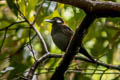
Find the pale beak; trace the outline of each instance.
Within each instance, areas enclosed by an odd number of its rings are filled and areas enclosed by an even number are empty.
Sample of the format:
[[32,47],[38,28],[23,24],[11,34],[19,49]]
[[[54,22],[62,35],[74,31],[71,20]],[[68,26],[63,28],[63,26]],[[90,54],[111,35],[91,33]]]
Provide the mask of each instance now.
[[47,19],[44,21],[52,23],[55,21],[51,19]]

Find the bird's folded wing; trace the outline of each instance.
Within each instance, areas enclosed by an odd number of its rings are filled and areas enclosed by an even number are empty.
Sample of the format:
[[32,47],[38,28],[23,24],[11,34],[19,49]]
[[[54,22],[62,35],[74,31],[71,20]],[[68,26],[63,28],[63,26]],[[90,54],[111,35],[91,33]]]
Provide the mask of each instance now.
[[62,29],[65,35],[69,37],[70,38],[71,38],[74,32],[71,30],[73,29],[71,29],[65,25],[61,27],[65,28],[63,29]]

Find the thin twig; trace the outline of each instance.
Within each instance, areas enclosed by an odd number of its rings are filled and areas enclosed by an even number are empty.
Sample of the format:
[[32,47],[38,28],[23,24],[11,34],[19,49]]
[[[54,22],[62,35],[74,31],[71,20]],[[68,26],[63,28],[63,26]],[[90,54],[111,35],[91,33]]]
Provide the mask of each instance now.
[[[93,71],[91,70],[102,71],[103,72],[105,70],[101,69],[91,68],[85,68],[73,69],[72,69],[71,68],[67,70],[71,70],[79,70],[77,71],[86,70]],[[42,66],[38,69],[41,70],[55,70],[55,68],[43,68]]]
[[11,28],[7,29],[10,31],[11,30],[23,29],[31,29],[28,27],[22,27],[18,28]]
[[[34,36],[33,34],[33,36],[30,40],[30,41],[25,44],[30,44],[28,43],[31,42],[35,39],[35,38],[37,35],[36,33]],[[26,46],[28,45],[24,45]]]
[[27,76],[27,80],[31,80],[33,76],[35,71],[40,64],[41,63],[47,59],[48,59],[50,55],[51,54],[47,53],[45,54],[41,57],[38,59],[37,60],[33,65],[29,71]]
[[0,53],[1,53],[4,42],[6,38],[8,27],[7,27],[5,31],[4,35],[0,48]]
[[104,70],[100,77],[100,80],[102,80],[102,78],[105,73],[108,69],[108,68]]
[[31,44],[31,37],[30,39],[31,33],[31,29],[29,29],[29,46],[27,46],[31,48],[29,48],[32,53],[34,60],[36,61],[35,53]]
[[46,0],[42,0],[42,1],[39,5],[38,9],[37,9],[34,21],[33,20],[32,25],[34,25],[37,19],[38,15],[40,12],[42,6],[45,1]]
[[[33,76],[36,69],[41,62],[47,59],[46,57],[49,57],[49,53],[47,47],[47,46],[42,36],[35,26],[34,25],[34,24],[36,20],[33,21],[33,24],[30,23],[24,15],[19,9],[16,5],[16,8],[20,14],[23,19],[28,23],[30,27],[32,27],[37,34],[44,48],[42,49],[44,49],[46,54],[41,57],[35,61],[34,65],[32,66],[27,75],[27,79],[30,80],[31,80]],[[37,16],[40,10],[40,6],[37,14]],[[37,19],[37,18],[38,17],[34,18]],[[18,4],[18,6],[19,6],[19,5]]]
[[32,53],[33,57],[35,61],[37,60],[35,55],[35,51],[34,51],[32,46],[29,42],[29,44],[27,44],[27,46]]
[[[94,75],[97,70],[98,72],[98,69],[97,69],[99,65],[97,63],[96,67],[93,72],[92,76]],[[92,78],[91,76],[91,80],[92,80]]]
[[17,9],[23,19],[28,23],[30,27],[32,27],[39,37],[40,40],[44,48],[45,52],[45,53],[49,53],[48,52],[47,46],[42,36],[35,26],[32,25],[27,19],[24,15],[19,9],[16,5],[16,7]]
[[[86,75],[92,75],[94,73],[88,72],[83,72],[76,70],[77,71],[71,70],[67,70],[66,73],[78,73]],[[44,74],[52,72],[56,71],[55,70],[51,70],[49,71],[41,72],[37,74],[33,74],[35,75]],[[107,72],[103,74],[114,74],[112,75],[116,74],[120,74],[120,72]],[[96,72],[95,75],[100,75],[104,73],[101,72]]]
[[111,80],[118,80],[120,78],[120,74],[113,79]]
[[[33,76],[35,71],[39,65],[47,59],[52,58],[61,58],[64,56],[61,54],[51,54],[47,53],[49,54],[45,54],[36,61],[31,68],[28,73],[27,78],[29,80],[30,78],[31,80]],[[96,65],[97,63],[98,65],[106,67],[108,69],[113,69],[120,70],[120,69],[119,65],[114,65],[106,64],[102,62],[96,61]],[[93,63],[94,64],[92,61],[86,58],[84,58],[80,56],[75,56],[75,60],[82,60],[86,62]],[[96,70],[97,70],[97,69],[96,68]],[[93,73],[92,72],[92,74],[93,74]]]
[[5,27],[0,29],[0,31],[1,31],[5,30],[9,28],[15,24],[26,22],[27,21],[17,21],[19,22],[14,22],[9,25]]

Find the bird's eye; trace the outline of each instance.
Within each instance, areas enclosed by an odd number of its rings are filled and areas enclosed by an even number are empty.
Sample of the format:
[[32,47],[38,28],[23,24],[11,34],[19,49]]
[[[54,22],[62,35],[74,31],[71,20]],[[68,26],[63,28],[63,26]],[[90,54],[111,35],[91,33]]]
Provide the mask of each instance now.
[[62,21],[58,19],[58,20],[55,21],[58,23],[62,23]]

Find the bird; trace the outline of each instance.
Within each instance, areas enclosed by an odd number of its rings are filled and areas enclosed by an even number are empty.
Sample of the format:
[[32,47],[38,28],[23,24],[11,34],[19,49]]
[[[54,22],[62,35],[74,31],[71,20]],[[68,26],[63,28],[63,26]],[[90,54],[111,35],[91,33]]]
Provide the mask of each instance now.
[[[51,19],[47,19],[44,21],[51,23],[52,23],[52,28],[51,33],[52,39],[56,46],[61,50],[65,52],[70,41],[72,36],[74,33],[72,29],[67,26],[62,18],[58,17],[55,17]],[[89,54],[86,49],[82,46],[81,46],[79,50],[79,52],[85,56],[90,60],[93,62],[95,62],[95,59],[90,55]]]

